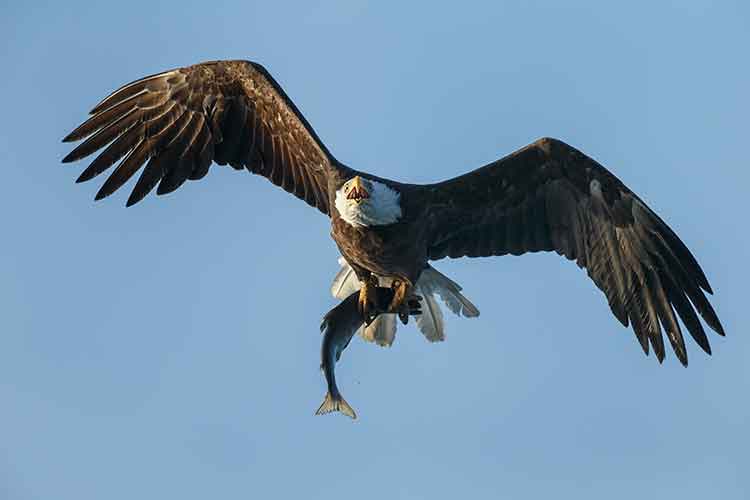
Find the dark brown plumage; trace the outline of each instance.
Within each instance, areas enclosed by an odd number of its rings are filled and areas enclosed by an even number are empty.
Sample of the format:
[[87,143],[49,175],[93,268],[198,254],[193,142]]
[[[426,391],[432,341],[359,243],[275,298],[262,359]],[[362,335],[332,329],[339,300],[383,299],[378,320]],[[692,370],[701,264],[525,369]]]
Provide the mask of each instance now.
[[[215,61],[160,73],[123,86],[92,109],[90,118],[66,137],[65,142],[86,139],[62,160],[70,163],[105,148],[79,177],[78,182],[89,180],[120,162],[95,196],[98,200],[116,191],[146,164],[126,204],[133,205],[158,185],[157,194],[170,193],[185,181],[203,178],[213,162],[259,174],[332,218],[332,236],[361,281],[372,275],[417,281],[429,261],[449,257],[474,257],[553,250],[582,266],[607,298],[613,313],[624,326],[631,325],[645,353],[651,346],[660,362],[665,356],[662,327],[680,361],[687,365],[687,352],[677,317],[702,349],[710,354],[710,346],[698,315],[721,336],[725,333],[704,292],[713,293],[702,270],[678,236],[642,201],[603,166],[567,144],[554,139],[542,139],[496,162],[448,181],[427,185],[404,184],[358,172],[336,161],[266,69],[255,63],[244,61]],[[355,175],[397,191],[402,214],[398,221],[384,225],[359,226],[344,218],[335,205],[336,192]],[[355,198],[370,199],[369,192]]]
[[158,184],[157,195],[172,192],[188,179],[197,180],[205,176],[212,162],[259,174],[325,213],[329,213],[329,179],[332,173],[347,175],[345,168],[334,165],[330,155],[315,133],[280,87],[262,66],[248,61],[214,61],[152,75],[123,86],[93,108],[89,119],[64,138],[65,142],[88,138],[62,160],[67,163],[83,158],[110,144],[79,177],[78,182],[89,180],[105,171],[124,157],[96,195],[97,200],[110,195],[126,182],[148,161],[127,202],[128,206],[137,203]]
[[675,311],[683,321],[690,334],[705,352],[711,353],[707,337],[691,303],[711,328],[723,336],[724,331],[704,292],[712,293],[711,287],[696,260],[675,233],[628,188],[604,167],[579,151],[558,140],[545,138],[496,162],[454,179],[426,187],[430,201],[427,215],[430,220],[429,259],[435,260],[447,257],[475,257],[543,251],[555,251],[583,267],[594,282],[605,294],[613,313],[625,327],[630,323],[644,351],[648,354],[650,342],[660,362],[665,356],[660,326],[660,322],[677,356],[683,364],[687,365],[687,353]]

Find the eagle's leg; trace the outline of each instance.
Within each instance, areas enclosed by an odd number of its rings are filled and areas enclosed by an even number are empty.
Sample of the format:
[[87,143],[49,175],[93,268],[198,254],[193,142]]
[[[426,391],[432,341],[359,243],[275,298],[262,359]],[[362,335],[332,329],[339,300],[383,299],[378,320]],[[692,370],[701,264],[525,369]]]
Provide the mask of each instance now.
[[358,308],[360,313],[364,319],[366,327],[370,325],[370,324],[378,314],[377,293],[377,288],[379,284],[378,277],[372,274],[360,282],[360,289],[358,301]]
[[417,296],[413,296],[413,285],[408,279],[395,278],[393,281],[391,286],[394,291],[394,295],[390,305],[388,311],[393,313],[397,313],[403,324],[407,324],[410,310],[409,302],[412,298],[418,300]]

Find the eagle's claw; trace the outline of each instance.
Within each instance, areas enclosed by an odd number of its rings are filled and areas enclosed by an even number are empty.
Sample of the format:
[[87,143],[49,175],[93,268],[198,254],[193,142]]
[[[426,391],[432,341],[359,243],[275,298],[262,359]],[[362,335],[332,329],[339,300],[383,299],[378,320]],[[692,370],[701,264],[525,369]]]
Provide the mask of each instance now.
[[[408,319],[416,303],[416,309],[419,309],[421,298],[411,293],[412,285],[408,280],[394,279],[391,286],[394,292],[393,298],[387,311],[398,314],[399,318],[404,325],[408,324]],[[421,310],[418,311],[421,315]]]
[[358,309],[364,320],[366,326],[369,326],[378,314],[377,293],[377,283],[372,279],[362,280],[358,300]]
[[391,287],[392,293],[390,301],[387,305],[383,304],[382,294],[378,295],[379,282],[374,276],[361,281],[361,285],[358,300],[358,309],[364,321],[365,326],[369,326],[379,314],[386,313],[397,314],[402,323],[407,324],[409,315],[422,315],[421,306],[422,297],[411,293],[412,287],[408,281],[394,280]]

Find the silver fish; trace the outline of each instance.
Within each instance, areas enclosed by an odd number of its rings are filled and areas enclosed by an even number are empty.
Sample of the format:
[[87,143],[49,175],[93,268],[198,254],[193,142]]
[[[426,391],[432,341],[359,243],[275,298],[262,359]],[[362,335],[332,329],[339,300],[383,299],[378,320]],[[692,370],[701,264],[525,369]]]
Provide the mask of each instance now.
[[[359,292],[354,292],[326,314],[323,319],[320,328],[323,335],[323,340],[321,346],[321,367],[327,382],[328,390],[322,403],[316,412],[316,416],[338,411],[356,420],[356,413],[341,395],[336,384],[335,375],[335,364],[339,361],[341,354],[347,347],[352,337],[365,321],[358,308],[358,302]],[[393,297],[393,290],[389,288],[377,287],[377,294],[378,305],[375,315],[383,313]],[[410,297],[408,304],[410,309],[409,314],[414,315],[420,314],[419,297]]]

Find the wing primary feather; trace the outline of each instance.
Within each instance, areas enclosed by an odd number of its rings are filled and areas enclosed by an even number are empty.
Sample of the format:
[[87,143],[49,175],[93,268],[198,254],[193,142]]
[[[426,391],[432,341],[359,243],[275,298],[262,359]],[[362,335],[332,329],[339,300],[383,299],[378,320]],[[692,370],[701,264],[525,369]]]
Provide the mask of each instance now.
[[123,156],[130,151],[141,138],[142,132],[142,125],[136,123],[124,131],[85,169],[76,181],[77,183],[84,182],[91,179],[105,171],[115,163]]
[[201,145],[198,149],[197,158],[197,162],[188,177],[189,180],[200,180],[208,173],[213,155],[212,149],[213,145],[211,141],[211,136],[207,129],[204,127],[201,132]]
[[668,241],[664,239],[660,233],[653,232],[654,237],[652,238],[645,234],[641,239],[647,246],[652,255],[656,256],[660,261],[662,266],[675,280],[675,284],[681,288],[688,297],[703,318],[710,327],[720,335],[724,336],[725,332],[713,308],[700,288],[700,283],[697,283],[692,275],[688,275],[685,268],[678,259],[680,259],[672,250]]
[[113,123],[102,129],[72,150],[69,154],[64,157],[62,163],[69,163],[88,156],[98,150],[129,129],[140,117],[136,108],[133,108]]
[[722,336],[725,336],[725,332],[715,311],[701,289],[684,274],[681,269],[675,266],[671,266],[667,269],[673,273],[676,280],[675,285],[680,287],[683,294],[686,294],[701,316],[712,329]]
[[647,316],[647,333],[655,354],[659,362],[662,363],[665,356],[665,350],[664,341],[662,336],[659,318],[656,307],[654,305],[654,298],[649,288],[649,279],[642,284],[639,290],[643,298],[643,303]]
[[112,173],[95,196],[95,200],[100,200],[112,194],[131,178],[142,165],[149,155],[151,145],[149,140],[142,139],[128,154]]
[[168,172],[161,180],[157,188],[157,195],[164,195],[172,192],[181,186],[188,178],[195,166],[196,160],[193,149],[200,135],[208,132],[203,125],[203,120],[200,114],[192,114],[190,122],[186,127],[183,133],[175,139],[174,146],[181,152],[178,161],[170,168]]
[[646,325],[647,321],[645,307],[643,303],[643,296],[637,291],[635,290],[633,299],[630,304],[629,314],[632,327],[636,337],[640,344],[645,354],[649,355],[649,338],[648,329]]
[[157,189],[156,194],[161,196],[162,195],[169,194],[177,189],[186,181],[190,171],[192,170],[191,159],[179,156],[167,172],[160,180]]
[[651,275],[653,281],[650,283],[650,287],[655,296],[655,305],[660,321],[676,355],[684,367],[688,365],[687,355],[683,337],[678,324],[675,318],[672,307],[665,293],[660,279],[656,272],[652,270]]
[[138,109],[135,101],[142,95],[137,93],[136,95],[108,109],[94,115],[80,125],[65,137],[63,138],[63,142],[73,142],[84,138],[97,131],[106,127],[119,120],[125,115]]
[[167,153],[157,156],[152,156],[147,163],[125,205],[129,207],[142,200],[156,185],[163,176],[163,165],[173,161],[173,156]]
[[686,327],[691,336],[700,347],[708,354],[712,355],[710,344],[702,325],[685,295],[677,286],[669,276],[666,276],[664,280],[666,287],[667,295],[674,308]]
[[662,236],[672,249],[673,249],[680,260],[685,263],[686,269],[702,288],[710,294],[714,293],[702,269],[695,258],[686,246],[668,225],[661,220],[655,213],[651,213],[658,223],[659,231]]

